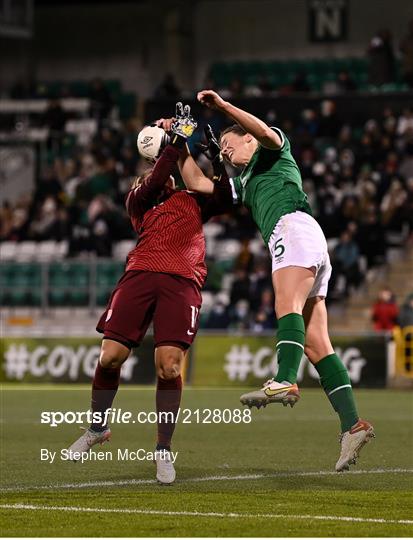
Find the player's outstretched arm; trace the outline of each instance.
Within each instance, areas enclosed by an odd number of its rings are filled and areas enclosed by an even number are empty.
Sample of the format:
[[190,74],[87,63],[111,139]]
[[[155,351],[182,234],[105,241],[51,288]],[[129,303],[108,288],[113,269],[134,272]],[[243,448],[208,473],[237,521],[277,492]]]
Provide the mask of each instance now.
[[229,102],[224,100],[214,90],[204,90],[197,93],[197,98],[201,103],[210,108],[215,109],[225,114],[249,133],[263,146],[267,148],[276,150],[282,147],[282,141],[279,135],[260,119],[249,113],[233,105]]
[[178,166],[183,180],[188,190],[206,194],[212,194],[214,189],[214,183],[208,178],[204,174],[191,155],[188,147],[186,146],[182,151],[178,162]]
[[[183,180],[188,190],[206,194],[210,194],[213,192],[214,186],[213,182],[205,176],[191,155],[188,147],[186,144],[182,149],[178,162],[178,166]],[[163,128],[166,132],[170,132],[175,118],[161,118],[155,122],[158,126]]]

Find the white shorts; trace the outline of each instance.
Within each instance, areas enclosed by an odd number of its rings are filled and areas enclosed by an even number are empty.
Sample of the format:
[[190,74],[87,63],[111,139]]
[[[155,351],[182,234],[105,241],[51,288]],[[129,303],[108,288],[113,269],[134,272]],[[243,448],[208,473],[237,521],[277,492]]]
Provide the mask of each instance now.
[[272,260],[272,272],[290,266],[295,266],[307,268],[315,267],[315,283],[308,297],[321,296],[326,297],[328,288],[328,282],[332,271],[326,240],[323,231],[315,219],[305,212],[297,211],[296,212],[284,215],[276,225],[268,244]]

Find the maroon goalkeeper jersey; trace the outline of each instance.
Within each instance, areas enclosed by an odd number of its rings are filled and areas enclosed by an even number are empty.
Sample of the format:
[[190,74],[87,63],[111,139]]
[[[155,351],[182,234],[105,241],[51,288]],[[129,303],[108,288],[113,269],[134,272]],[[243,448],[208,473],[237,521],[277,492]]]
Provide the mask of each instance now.
[[152,173],[141,185],[130,192],[125,203],[134,228],[138,235],[137,246],[128,254],[126,270],[142,270],[175,274],[192,280],[202,287],[207,273],[205,262],[205,241],[202,224],[214,215],[229,211],[232,205],[232,196],[229,182],[225,178],[215,186],[214,193],[210,196],[204,196],[186,191],[176,191],[164,187],[179,157],[179,150],[169,145],[157,161]]

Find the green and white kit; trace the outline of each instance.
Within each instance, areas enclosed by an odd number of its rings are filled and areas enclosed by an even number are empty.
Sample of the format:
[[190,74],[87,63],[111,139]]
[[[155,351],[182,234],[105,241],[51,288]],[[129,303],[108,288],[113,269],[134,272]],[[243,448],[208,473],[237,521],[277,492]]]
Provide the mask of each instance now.
[[272,257],[272,271],[289,266],[316,267],[316,278],[314,286],[309,296],[326,296],[331,269],[326,240],[321,228],[313,217],[306,195],[302,188],[301,174],[291,152],[290,144],[284,133],[277,128],[271,128],[281,137],[282,145],[279,150],[271,150],[259,145],[253,156],[240,175],[230,179],[235,203],[241,203],[249,208],[265,242],[268,246]]

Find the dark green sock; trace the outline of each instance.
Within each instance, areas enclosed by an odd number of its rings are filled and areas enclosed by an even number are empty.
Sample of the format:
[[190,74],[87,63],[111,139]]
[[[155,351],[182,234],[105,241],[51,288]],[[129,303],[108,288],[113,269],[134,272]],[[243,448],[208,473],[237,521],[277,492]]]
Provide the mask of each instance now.
[[300,364],[304,349],[305,335],[305,327],[302,315],[295,313],[291,313],[281,317],[278,321],[277,344],[278,373],[274,378],[275,381],[280,382],[287,381],[292,384],[296,383],[298,369]]
[[326,393],[329,400],[340,419],[342,432],[349,431],[352,426],[357,423],[359,417],[357,411],[350,379],[346,368],[338,356],[334,353],[327,356],[318,362],[315,367],[320,376],[320,381],[323,388]]

